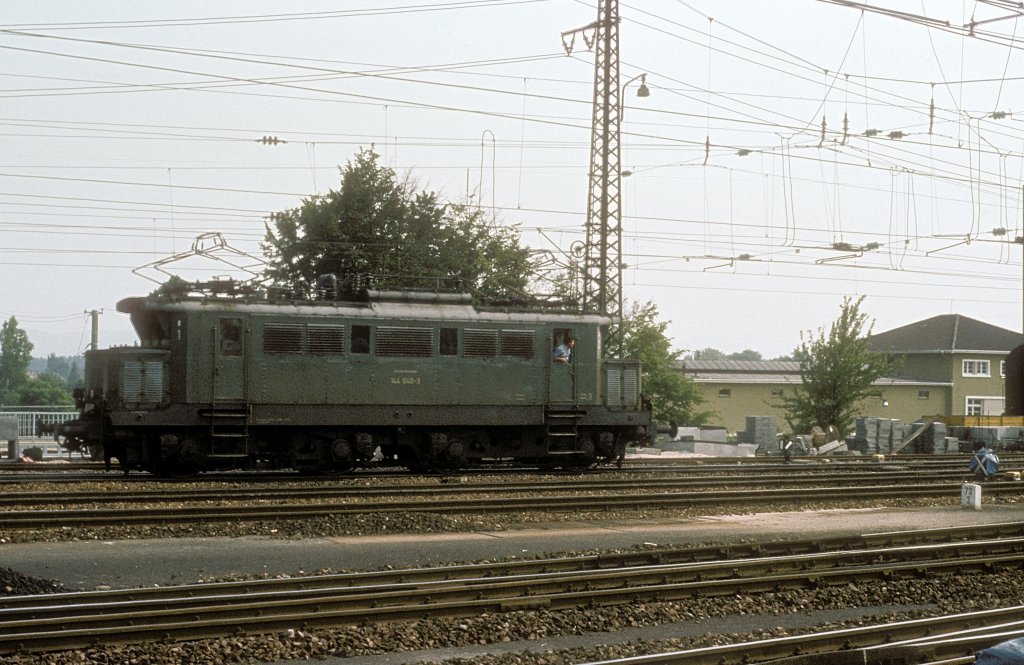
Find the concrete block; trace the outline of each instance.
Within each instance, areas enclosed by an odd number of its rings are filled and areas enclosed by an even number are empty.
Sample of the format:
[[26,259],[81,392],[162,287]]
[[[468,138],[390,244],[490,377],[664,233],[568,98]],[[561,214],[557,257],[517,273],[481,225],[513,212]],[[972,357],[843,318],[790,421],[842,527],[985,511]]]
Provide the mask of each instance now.
[[980,485],[972,483],[963,483],[961,490],[961,504],[963,509],[977,510],[981,510],[981,501],[982,489]]
[[698,441],[723,443],[727,443],[727,431],[723,428],[699,428],[699,434],[696,439]]
[[0,417],[0,441],[9,441],[16,440],[18,437],[19,425],[17,417]]
[[689,453],[718,457],[753,457],[758,446],[751,444],[737,444],[700,441],[671,441],[660,444],[660,448],[665,451]]
[[820,446],[817,454],[821,455],[842,452],[846,452],[848,449],[845,441],[833,441]]
[[688,440],[692,441],[700,438],[700,427],[679,427],[677,437],[676,435],[676,440]]

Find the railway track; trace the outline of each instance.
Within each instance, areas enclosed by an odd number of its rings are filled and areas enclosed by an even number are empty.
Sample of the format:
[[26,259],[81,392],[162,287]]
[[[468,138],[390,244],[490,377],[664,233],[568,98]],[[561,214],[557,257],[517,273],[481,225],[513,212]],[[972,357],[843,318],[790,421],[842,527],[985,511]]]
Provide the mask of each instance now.
[[926,665],[966,665],[975,662],[974,654],[980,650],[1024,635],[1024,606],[1011,607],[807,634],[656,654],[590,662],[583,665],[749,665],[769,662],[775,665],[887,665],[897,663],[916,663]]
[[[889,499],[946,499],[959,496],[961,483],[930,482],[922,484],[874,485],[855,485],[844,487],[850,495],[838,496],[835,487],[794,487],[779,489],[723,490],[692,492],[639,493],[629,486],[624,493],[541,494],[537,485],[516,497],[492,496],[473,498],[441,498],[430,496],[406,500],[395,494],[382,501],[378,494],[365,501],[344,501],[332,500],[303,503],[264,502],[239,505],[193,505],[170,507],[149,506],[122,508],[106,508],[9,510],[0,512],[0,529],[39,529],[57,526],[64,528],[127,525],[147,525],[304,519],[349,516],[366,514],[427,513],[446,515],[510,512],[597,512],[634,509],[675,509],[742,504],[761,505],[793,504],[798,506],[856,500],[861,501]],[[985,485],[986,496],[1013,497],[1024,496],[1024,482],[990,482]],[[497,493],[507,493],[506,489],[497,489]]]
[[131,502],[136,503],[234,501],[250,502],[277,501],[292,499],[357,498],[440,495],[450,497],[502,493],[574,491],[587,492],[674,490],[679,491],[704,491],[726,487],[770,488],[775,487],[827,486],[839,488],[888,483],[895,485],[961,481],[971,477],[962,471],[923,471],[911,474],[891,471],[824,471],[805,473],[797,471],[767,475],[760,473],[733,473],[726,476],[714,474],[707,476],[604,478],[585,476],[572,479],[541,477],[525,482],[482,483],[469,481],[418,483],[402,485],[368,484],[289,484],[285,486],[276,479],[267,479],[262,483],[249,482],[233,487],[211,485],[207,488],[198,488],[191,484],[170,484],[159,489],[103,490],[75,490],[62,487],[51,490],[26,492],[8,491],[0,496],[0,508],[55,503],[66,505]]
[[[820,470],[842,468],[871,472],[886,469],[896,471],[915,472],[927,469],[953,473],[967,468],[968,455],[894,455],[880,462],[873,459],[853,456],[847,457],[800,458],[788,463],[780,457],[763,456],[740,458],[733,457],[667,458],[627,459],[622,467],[604,466],[580,472],[564,472],[569,475],[617,473],[623,471],[640,471],[653,474],[698,473],[734,473],[777,472],[785,467]],[[0,461],[0,483],[37,482],[73,482],[106,479],[125,482],[175,481],[143,472],[133,472],[127,476],[117,469],[106,471],[102,462],[86,462],[26,464]],[[242,482],[272,479],[304,481],[333,479],[338,480],[367,477],[424,477],[432,474],[412,474],[397,467],[368,468],[345,474],[322,476],[307,476],[288,471],[208,472],[187,480]],[[537,473],[538,469],[528,466],[499,466],[465,469],[454,473],[476,476],[487,476],[520,473]],[[1000,457],[1004,469],[1024,469],[1024,454],[1004,453]]]
[[[172,639],[176,641],[332,627],[532,610],[567,610],[583,606],[597,607],[825,587],[920,576],[1020,568],[1024,562],[1024,523],[884,534],[852,539],[834,539],[728,547],[709,547],[604,556],[565,558],[499,564],[477,565],[130,590],[0,598],[0,654],[65,650]],[[900,624],[899,631],[846,631],[842,642],[824,640],[819,634],[765,645],[762,653],[810,653],[883,644],[888,640],[917,638],[955,624],[957,618],[944,617]],[[651,656],[678,659],[634,662],[697,663],[753,662],[749,645],[733,658],[722,646],[713,652]],[[972,620],[1024,622],[1024,606],[973,614]]]

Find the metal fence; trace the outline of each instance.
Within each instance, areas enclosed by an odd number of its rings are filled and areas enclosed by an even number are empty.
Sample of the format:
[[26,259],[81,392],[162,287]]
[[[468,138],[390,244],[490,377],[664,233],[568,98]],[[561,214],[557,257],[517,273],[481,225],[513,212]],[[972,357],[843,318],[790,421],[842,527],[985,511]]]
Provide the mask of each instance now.
[[37,424],[54,424],[66,421],[77,417],[78,413],[66,407],[51,407],[30,406],[26,407],[0,407],[0,418],[16,418],[18,422],[18,439],[36,439]]

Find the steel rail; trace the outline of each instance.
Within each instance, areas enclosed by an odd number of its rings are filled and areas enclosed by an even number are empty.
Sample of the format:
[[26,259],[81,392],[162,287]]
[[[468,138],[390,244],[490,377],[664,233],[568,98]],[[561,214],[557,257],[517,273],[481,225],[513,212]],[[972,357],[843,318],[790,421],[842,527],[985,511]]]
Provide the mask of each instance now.
[[4,492],[0,497],[0,507],[58,503],[65,505],[124,502],[204,502],[220,500],[251,501],[315,498],[340,498],[430,495],[458,496],[476,494],[549,491],[602,491],[652,489],[704,490],[729,486],[776,487],[821,486],[842,487],[863,485],[868,479],[876,484],[884,482],[903,485],[941,481],[954,481],[970,479],[968,472],[929,472],[909,474],[905,472],[827,473],[808,475],[788,475],[766,477],[762,474],[738,474],[725,477],[705,478],[609,479],[601,480],[583,479],[576,481],[538,479],[534,482],[467,484],[462,483],[401,485],[350,485],[340,486],[306,485],[295,487],[242,487],[199,489],[192,487],[170,489],[69,491],[56,488],[50,491],[20,492]]
[[[263,633],[297,627],[350,625],[371,621],[393,622],[426,617],[457,617],[525,609],[565,610],[581,606],[607,606],[633,602],[656,602],[847,584],[854,580],[885,580],[928,573],[992,570],[1002,566],[1019,567],[1024,559],[1024,537],[1002,541],[987,540],[935,545],[869,549],[684,564],[666,564],[605,569],[361,586],[168,599],[48,606],[44,604],[0,611],[0,653],[85,648],[95,643],[127,643],[160,638],[191,639],[223,635],[225,630]],[[47,596],[36,596],[43,604]]]
[[[692,470],[751,470],[759,468],[799,467],[825,469],[839,467],[867,467],[891,466],[912,467],[917,466],[963,468],[969,459],[969,453],[958,453],[946,455],[920,454],[899,454],[886,456],[881,460],[863,456],[849,455],[810,457],[799,457],[789,461],[780,456],[726,457],[663,457],[626,458],[622,465],[606,464],[582,471],[546,471],[543,473],[602,473],[641,469],[657,473]],[[78,474],[78,478],[116,476],[121,480],[146,480],[160,478],[145,472],[135,472],[126,477],[118,466],[108,471],[103,462],[65,462],[28,463],[0,460],[0,479],[7,481],[7,476],[34,476],[51,474],[58,479]],[[252,477],[281,476],[295,479],[318,478],[347,478],[363,476],[405,474],[420,477],[432,475],[428,473],[411,474],[395,467],[365,467],[342,475],[305,476],[291,470],[213,471],[205,472],[198,477],[231,480],[247,479]],[[468,467],[457,472],[472,474],[495,474],[539,471],[535,466],[497,464],[493,465]],[[1012,452],[999,452],[1002,465],[1024,466],[1024,454]]]
[[654,654],[590,662],[582,665],[740,665],[767,662],[778,665],[890,665],[896,663],[921,663],[923,658],[940,659],[948,663],[1005,640],[1024,635],[1024,605],[1011,607],[828,631]]
[[[763,504],[851,501],[903,498],[944,498],[959,496],[961,483],[908,486],[873,485],[852,487],[849,495],[837,496],[835,488],[799,488],[705,492],[697,494],[685,493],[574,495],[555,495],[522,497],[442,500],[430,497],[423,501],[376,501],[357,503],[337,502],[171,508],[149,507],[135,509],[29,510],[0,512],[0,529],[34,529],[55,527],[170,524],[174,523],[275,520],[348,515],[410,513],[461,514],[481,512],[599,512],[615,509],[677,509],[711,505],[754,503]],[[1016,482],[986,483],[985,493],[990,496],[1024,496],[1024,483]]]
[[[213,582],[165,587],[148,587],[117,590],[64,592],[44,595],[46,605],[75,604],[98,602],[109,603],[154,599],[192,598],[204,595],[221,595],[285,591],[352,586],[428,582],[499,576],[505,576],[674,564],[717,563],[728,560],[791,556],[884,547],[889,548],[954,543],[967,540],[988,541],[999,539],[1006,541],[1024,538],[1024,521],[961,526],[782,541],[748,542],[609,554],[576,556],[409,569],[403,569],[224,582]],[[39,596],[0,596],[0,609],[13,609],[39,604]]]

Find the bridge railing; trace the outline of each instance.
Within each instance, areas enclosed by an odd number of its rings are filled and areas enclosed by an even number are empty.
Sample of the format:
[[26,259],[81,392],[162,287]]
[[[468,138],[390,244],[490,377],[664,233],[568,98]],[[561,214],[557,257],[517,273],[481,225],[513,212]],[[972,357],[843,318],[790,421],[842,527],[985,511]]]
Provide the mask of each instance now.
[[[50,425],[67,421],[77,417],[78,413],[73,409],[66,407],[27,406],[23,407],[0,407],[0,418],[15,418],[17,422],[17,439],[36,439],[37,425],[42,424]],[[53,437],[44,437],[50,439]]]

